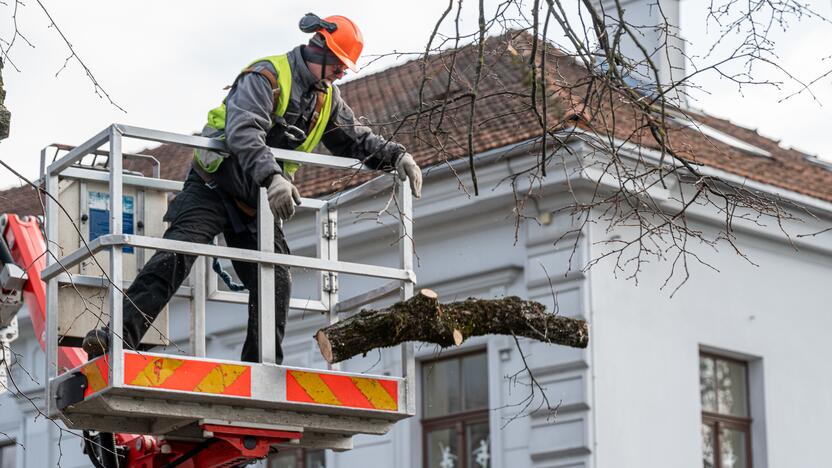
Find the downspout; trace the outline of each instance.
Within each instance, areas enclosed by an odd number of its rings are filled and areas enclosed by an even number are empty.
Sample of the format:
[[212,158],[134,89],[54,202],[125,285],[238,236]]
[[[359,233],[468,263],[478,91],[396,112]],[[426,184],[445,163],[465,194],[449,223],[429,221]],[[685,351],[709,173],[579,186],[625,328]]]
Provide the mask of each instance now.
[[[594,295],[593,281],[594,273],[594,269],[590,268],[587,272],[587,295],[588,319],[591,329],[589,344],[590,360],[590,400],[592,448],[591,453],[592,467],[597,468],[600,466],[598,459],[598,437],[597,433],[598,421],[598,405],[596,369],[596,348],[595,344],[597,333],[597,324],[595,320]],[[587,229],[586,235],[587,249],[591,249],[593,244],[592,239],[591,227]],[[591,252],[587,251],[588,259]]]

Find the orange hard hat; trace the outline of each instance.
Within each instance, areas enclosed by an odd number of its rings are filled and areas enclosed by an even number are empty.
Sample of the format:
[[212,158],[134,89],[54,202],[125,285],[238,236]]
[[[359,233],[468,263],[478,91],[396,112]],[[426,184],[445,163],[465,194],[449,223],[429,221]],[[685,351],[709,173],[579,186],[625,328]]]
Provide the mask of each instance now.
[[[312,14],[308,14],[301,23],[301,29],[307,32],[313,32],[309,29],[318,29],[314,31],[322,35],[326,43],[326,47],[353,71],[357,71],[356,61],[358,61],[364,45],[363,35],[355,23],[351,20],[343,16],[337,15],[326,17],[322,21]],[[309,21],[310,28],[305,28],[304,20]],[[317,24],[310,20],[317,19]]]

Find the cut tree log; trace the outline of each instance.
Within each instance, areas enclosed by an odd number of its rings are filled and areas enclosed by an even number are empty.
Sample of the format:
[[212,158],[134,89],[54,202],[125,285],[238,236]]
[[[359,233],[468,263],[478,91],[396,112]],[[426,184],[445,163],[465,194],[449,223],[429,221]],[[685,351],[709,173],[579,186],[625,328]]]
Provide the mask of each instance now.
[[327,363],[337,363],[358,355],[364,355],[373,349],[389,347],[410,341],[432,343],[443,347],[458,346],[468,337],[494,334],[511,335],[529,338],[543,342],[581,348],[586,348],[589,338],[589,327],[586,321],[548,313],[542,304],[512,296],[499,299],[470,299],[440,305],[436,292],[424,288],[411,299],[394,304],[387,308],[375,310],[362,310],[354,316],[318,330],[314,336]]

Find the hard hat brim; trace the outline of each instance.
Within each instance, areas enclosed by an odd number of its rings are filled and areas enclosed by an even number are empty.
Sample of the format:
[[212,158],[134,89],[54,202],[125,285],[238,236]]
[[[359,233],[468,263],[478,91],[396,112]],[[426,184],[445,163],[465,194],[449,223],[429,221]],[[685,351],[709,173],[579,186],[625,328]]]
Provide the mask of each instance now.
[[324,29],[318,32],[325,37],[326,43],[327,48],[334,54],[347,66],[354,72],[358,72],[358,68],[354,61],[350,58],[348,54],[339,47],[337,43],[333,38],[330,32]]

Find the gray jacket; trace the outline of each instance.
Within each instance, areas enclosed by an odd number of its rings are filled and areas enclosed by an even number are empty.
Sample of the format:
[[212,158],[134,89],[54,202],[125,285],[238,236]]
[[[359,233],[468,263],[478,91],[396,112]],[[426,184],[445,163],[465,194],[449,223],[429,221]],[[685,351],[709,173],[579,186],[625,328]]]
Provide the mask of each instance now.
[[[248,73],[238,76],[226,98],[226,114],[225,139],[231,155],[220,167],[216,175],[217,185],[251,207],[256,207],[257,193],[259,187],[268,185],[275,174],[282,172],[280,165],[275,162],[268,146],[280,147],[281,135],[272,135],[272,110],[274,106],[274,96],[269,81],[258,73]],[[393,167],[398,157],[405,152],[405,148],[376,134],[368,127],[358,122],[352,110],[342,99],[338,87],[334,85],[330,118],[321,141],[332,154],[360,159],[369,167],[377,169],[389,169]],[[292,73],[292,87],[287,110],[283,116],[288,123],[307,131],[316,104],[319,79],[311,73],[301,55],[301,45],[287,54]],[[255,63],[252,68],[264,67],[276,76],[277,72],[269,61]],[[203,130],[203,136],[219,137],[217,130],[206,126]]]

